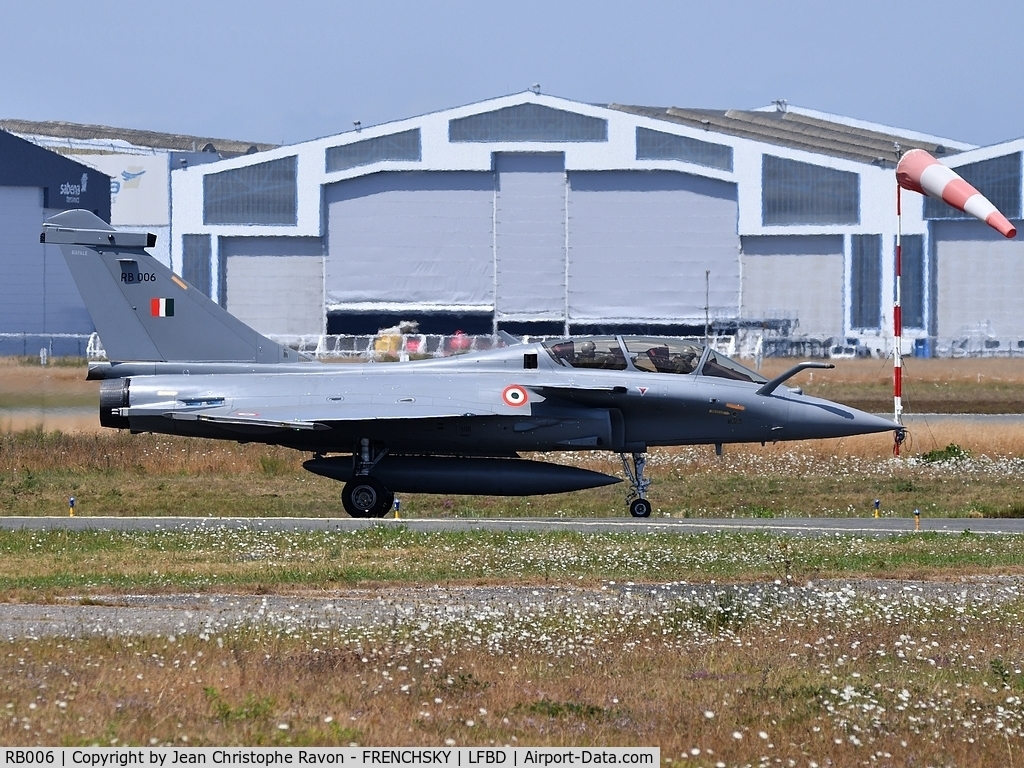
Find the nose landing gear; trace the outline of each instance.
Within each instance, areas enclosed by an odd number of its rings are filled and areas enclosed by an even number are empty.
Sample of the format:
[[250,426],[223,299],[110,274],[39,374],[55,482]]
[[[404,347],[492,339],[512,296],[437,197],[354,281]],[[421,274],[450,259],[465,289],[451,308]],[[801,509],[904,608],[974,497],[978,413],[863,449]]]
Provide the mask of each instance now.
[[646,463],[646,455],[642,453],[631,453],[632,467],[630,465],[629,457],[624,453],[620,453],[625,475],[630,485],[630,491],[627,495],[626,500],[629,506],[631,516],[638,518],[645,518],[650,516],[652,509],[650,502],[646,497],[646,493],[651,481],[643,476]]
[[651,506],[649,500],[645,499],[635,499],[630,504],[630,515],[637,518],[646,518],[650,516],[651,512]]

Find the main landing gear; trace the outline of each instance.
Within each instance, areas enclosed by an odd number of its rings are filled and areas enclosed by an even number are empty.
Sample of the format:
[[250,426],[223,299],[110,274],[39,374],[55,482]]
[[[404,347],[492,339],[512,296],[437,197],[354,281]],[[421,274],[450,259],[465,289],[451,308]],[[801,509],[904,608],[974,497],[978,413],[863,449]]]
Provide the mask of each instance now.
[[386,454],[386,449],[375,452],[369,440],[364,438],[360,442],[360,451],[357,458],[354,475],[345,485],[342,491],[342,504],[352,518],[382,518],[392,509],[395,495],[378,480],[369,474],[372,469]]
[[623,464],[624,471],[631,488],[626,498],[632,516],[638,518],[646,518],[650,516],[652,509],[651,503],[646,497],[646,493],[651,481],[643,476],[646,463],[646,455],[642,453],[631,453],[632,467],[630,467],[629,458],[626,453],[619,453]]
[[345,485],[342,491],[342,502],[345,509],[352,518],[382,518],[392,509],[394,502],[394,494],[386,488],[377,479],[367,475],[355,477]]

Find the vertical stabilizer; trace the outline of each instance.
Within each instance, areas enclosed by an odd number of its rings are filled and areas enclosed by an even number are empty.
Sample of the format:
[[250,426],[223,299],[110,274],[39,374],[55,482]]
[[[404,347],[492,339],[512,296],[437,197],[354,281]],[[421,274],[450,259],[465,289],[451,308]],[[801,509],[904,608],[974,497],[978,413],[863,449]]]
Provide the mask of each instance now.
[[118,231],[88,211],[72,210],[55,215],[44,222],[41,242],[59,244],[110,361],[211,361],[265,363],[298,362],[297,353],[268,339],[240,321],[148,254],[144,248],[155,246],[155,235]]

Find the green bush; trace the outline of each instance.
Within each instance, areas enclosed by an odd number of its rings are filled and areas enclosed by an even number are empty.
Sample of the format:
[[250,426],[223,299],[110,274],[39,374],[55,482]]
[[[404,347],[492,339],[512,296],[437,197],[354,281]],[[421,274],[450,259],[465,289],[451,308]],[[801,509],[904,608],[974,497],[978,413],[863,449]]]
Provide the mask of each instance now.
[[935,449],[921,455],[921,460],[927,463],[934,463],[950,461],[957,461],[969,459],[971,455],[970,452],[955,444],[951,443],[942,449]]

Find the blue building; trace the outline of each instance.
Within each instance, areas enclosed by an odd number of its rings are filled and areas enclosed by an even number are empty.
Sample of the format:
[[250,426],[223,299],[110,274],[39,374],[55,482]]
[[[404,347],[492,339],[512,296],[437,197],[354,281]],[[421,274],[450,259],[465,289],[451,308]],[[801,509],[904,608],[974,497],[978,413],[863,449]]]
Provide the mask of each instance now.
[[43,346],[54,354],[85,355],[86,338],[94,328],[60,251],[39,243],[42,220],[63,210],[84,207],[109,222],[111,212],[110,177],[0,129],[0,276],[0,354],[37,354]]

